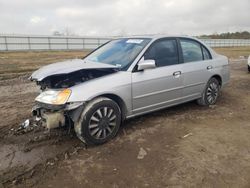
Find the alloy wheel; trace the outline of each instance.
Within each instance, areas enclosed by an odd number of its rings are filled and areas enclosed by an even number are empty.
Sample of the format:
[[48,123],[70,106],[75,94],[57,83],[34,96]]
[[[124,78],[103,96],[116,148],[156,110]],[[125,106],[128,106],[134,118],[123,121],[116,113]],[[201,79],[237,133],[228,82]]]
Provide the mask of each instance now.
[[113,109],[109,107],[104,107],[97,109],[92,115],[89,121],[89,123],[88,128],[91,135],[92,136],[96,139],[104,139],[108,137],[114,130],[117,123],[116,120],[116,114],[115,114]]
[[214,82],[212,82],[207,89],[207,94],[206,92],[207,98],[207,102],[208,100],[209,104],[212,104],[216,102],[218,96],[219,90],[219,85]]

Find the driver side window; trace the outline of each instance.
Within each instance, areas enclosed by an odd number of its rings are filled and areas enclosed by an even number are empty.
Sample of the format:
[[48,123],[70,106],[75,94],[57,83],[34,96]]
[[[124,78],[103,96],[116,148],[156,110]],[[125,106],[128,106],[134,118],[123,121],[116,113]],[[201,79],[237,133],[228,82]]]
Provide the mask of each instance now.
[[144,60],[151,59],[155,60],[157,68],[158,67],[167,66],[169,65],[178,64],[178,55],[177,44],[175,39],[163,39],[165,40],[161,40],[154,42],[145,54],[144,55]]

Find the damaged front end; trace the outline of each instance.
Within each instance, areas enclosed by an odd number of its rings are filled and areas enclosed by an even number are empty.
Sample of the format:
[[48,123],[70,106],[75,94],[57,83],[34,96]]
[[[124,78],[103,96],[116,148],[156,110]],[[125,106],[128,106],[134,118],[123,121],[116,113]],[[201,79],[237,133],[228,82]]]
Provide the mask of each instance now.
[[37,84],[40,85],[40,88],[42,91],[46,89],[54,89],[69,88],[75,85],[77,85],[90,80],[97,78],[116,72],[116,69],[109,69],[105,68],[107,69],[95,69],[79,70],[69,73],[65,73],[53,75],[47,77],[40,81],[37,81]]
[[42,125],[48,129],[51,129],[65,126],[68,121],[69,125],[71,121],[73,123],[77,121],[84,107],[84,103],[82,102],[74,103],[70,103],[63,105],[52,105],[44,103],[38,102],[36,102],[36,104],[32,109],[32,114],[37,120],[42,122]]
[[57,90],[53,89],[49,89],[44,91],[35,99],[36,103],[32,110],[32,114],[37,118],[42,120],[44,126],[49,129],[60,127],[64,126],[66,122],[66,119],[76,121],[77,119],[75,114],[75,111],[78,107],[80,110],[83,106],[83,102],[67,103],[68,100],[71,94],[71,90],[69,89],[59,89]]
[[32,110],[32,114],[38,119],[42,121],[42,123],[46,128],[50,129],[64,126],[68,122],[76,122],[80,115],[83,110],[85,102],[84,101],[68,102],[68,100],[72,92],[70,88],[76,85],[84,83],[84,82],[117,72],[117,67],[112,65],[102,64],[104,63],[86,62],[79,59],[65,62],[48,65],[38,70],[31,75],[30,80],[35,81],[39,85],[42,92],[40,94],[35,100],[36,103]]

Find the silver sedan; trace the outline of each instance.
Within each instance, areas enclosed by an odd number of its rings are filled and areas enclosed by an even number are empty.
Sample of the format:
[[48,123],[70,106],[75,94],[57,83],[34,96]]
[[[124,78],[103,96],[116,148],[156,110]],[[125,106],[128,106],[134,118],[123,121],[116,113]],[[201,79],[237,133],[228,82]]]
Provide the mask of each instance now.
[[82,59],[77,59],[48,65],[36,71],[31,75],[30,79],[37,82],[41,89],[41,94],[35,99],[36,103],[33,109],[33,115],[39,117],[49,129],[64,125],[68,122],[73,125],[77,136],[83,141],[88,144],[102,144],[114,137],[117,133],[122,122],[126,119],[190,101],[195,100],[201,105],[212,105],[216,103],[221,89],[229,82],[229,66],[227,57],[217,54],[213,50],[197,39],[191,37],[175,36],[138,36],[140,37],[119,38],[110,41],[95,50],[86,57]]

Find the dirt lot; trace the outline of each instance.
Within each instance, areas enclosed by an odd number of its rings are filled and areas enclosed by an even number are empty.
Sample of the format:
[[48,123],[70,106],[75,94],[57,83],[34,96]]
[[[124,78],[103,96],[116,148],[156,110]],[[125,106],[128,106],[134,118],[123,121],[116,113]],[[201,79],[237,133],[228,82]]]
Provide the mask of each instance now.
[[250,49],[238,51],[231,48],[217,50],[235,59],[230,61],[231,67],[231,82],[223,91],[216,105],[208,107],[201,107],[192,102],[136,118],[126,122],[116,138],[110,142],[101,146],[88,148],[76,138],[73,132],[68,129],[57,129],[49,132],[37,126],[31,129],[17,130],[21,122],[30,117],[30,113],[33,102],[38,90],[35,85],[27,80],[31,70],[35,69],[43,64],[74,57],[81,57],[84,52],[57,52],[0,53],[0,80],[0,187],[110,187],[250,187],[250,74],[247,73],[246,60],[235,60],[236,58],[250,54]]

